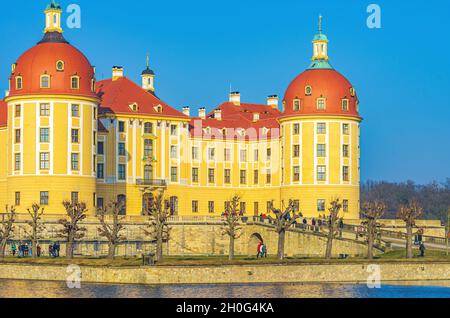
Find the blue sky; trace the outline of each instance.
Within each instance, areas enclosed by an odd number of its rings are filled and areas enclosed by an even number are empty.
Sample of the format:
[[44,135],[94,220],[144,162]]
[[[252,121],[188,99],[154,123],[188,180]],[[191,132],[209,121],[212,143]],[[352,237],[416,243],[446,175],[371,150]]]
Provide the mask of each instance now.
[[[150,53],[152,67],[157,74],[156,82],[157,92],[162,99],[178,108],[189,105],[195,110],[202,105],[210,109],[227,99],[230,86],[241,92],[243,101],[265,103],[266,96],[272,94],[283,96],[290,81],[307,67],[312,54],[311,41],[317,27],[318,14],[324,15],[324,30],[330,40],[330,56],[332,65],[352,82],[356,88],[361,102],[361,112],[364,119],[361,135],[362,179],[401,181],[410,179],[418,182],[441,181],[450,176],[450,78],[448,13],[450,9],[449,0],[433,0],[387,1],[373,0],[271,1],[267,0],[187,1],[96,1],[59,1],[65,9],[71,2],[81,6],[82,29],[65,29],[66,38],[85,53],[97,70],[98,79],[110,77],[112,65],[123,65],[127,76],[138,82],[140,74],[145,65],[146,52]],[[26,50],[41,39],[44,21],[42,11],[50,0],[17,0],[12,7],[10,2],[1,2],[0,35],[4,43],[0,52],[0,89],[6,89],[10,65]],[[366,27],[367,5],[376,2],[382,8],[382,29],[374,30]]]

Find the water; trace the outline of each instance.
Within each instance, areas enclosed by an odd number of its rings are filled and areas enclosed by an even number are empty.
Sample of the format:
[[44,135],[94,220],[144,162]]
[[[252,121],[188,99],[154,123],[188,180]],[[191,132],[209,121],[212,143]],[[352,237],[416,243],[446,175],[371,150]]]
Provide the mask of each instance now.
[[369,289],[366,285],[344,284],[273,284],[247,285],[243,284],[225,285],[185,285],[171,286],[167,285],[159,286],[127,285],[83,284],[81,289],[69,289],[65,283],[53,282],[7,280],[0,280],[0,298],[114,298],[337,298],[450,298],[450,281],[436,282],[420,282],[384,285],[379,289]]

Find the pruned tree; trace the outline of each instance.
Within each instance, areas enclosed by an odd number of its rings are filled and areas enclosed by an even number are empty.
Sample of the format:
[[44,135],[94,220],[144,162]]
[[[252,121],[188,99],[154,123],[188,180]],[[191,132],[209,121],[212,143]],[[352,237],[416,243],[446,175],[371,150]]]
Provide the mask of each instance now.
[[16,214],[14,206],[10,206],[6,205],[5,213],[1,221],[0,222],[0,258],[4,258],[5,257],[5,253],[7,242],[12,238],[14,230],[14,226]]
[[223,215],[223,220],[224,224],[222,228],[222,235],[227,235],[229,238],[229,260],[233,260],[235,252],[235,240],[239,239],[242,235],[241,218],[243,214],[240,210],[240,201],[241,199],[239,195],[235,195],[227,205]]
[[87,229],[78,225],[78,224],[86,218],[87,208],[85,203],[72,203],[68,201],[64,201],[63,204],[68,218],[64,219],[60,219],[58,222],[62,227],[58,233],[58,237],[65,239],[66,243],[66,259],[73,259],[74,249],[74,245],[76,241],[84,237]]
[[404,221],[406,226],[406,258],[413,258],[413,248],[412,243],[413,229],[416,225],[416,220],[421,217],[423,213],[423,209],[416,200],[411,200],[407,205],[401,205],[398,214],[398,218]]
[[280,260],[284,260],[284,253],[286,232],[296,221],[297,219],[301,217],[301,213],[297,214],[296,212],[296,205],[294,201],[290,200],[287,208],[283,211],[280,209],[275,209],[273,202],[270,204],[270,208],[271,212],[275,215],[275,217],[269,216],[268,218],[273,222],[275,226],[275,230],[278,235],[278,247],[277,256]]
[[379,235],[382,224],[377,221],[382,218],[386,210],[386,206],[384,202],[378,201],[370,201],[363,204],[362,210],[362,214],[363,218],[362,225],[366,228],[368,248],[367,257],[369,259],[373,259],[373,249],[375,238]]
[[30,229],[24,228],[25,234],[28,240],[32,241],[32,258],[37,258],[37,244],[39,239],[42,239],[42,234],[45,230],[45,226],[41,216],[44,214],[44,208],[42,208],[37,204],[33,204],[32,207],[27,209],[28,215],[29,213],[30,219],[26,223]]
[[168,241],[170,237],[170,228],[168,224],[168,220],[170,216],[170,212],[169,205],[164,202],[164,192],[160,192],[157,196],[149,200],[146,213],[149,217],[148,230],[144,229],[145,234],[151,237],[152,240],[156,241],[156,261],[160,263],[163,259],[163,245],[164,241]]
[[332,253],[333,241],[337,234],[338,230],[339,213],[342,209],[342,205],[339,198],[335,199],[330,202],[330,207],[328,208],[329,214],[327,222],[328,233],[327,236],[327,241],[325,257],[327,259],[331,259],[332,255]]
[[110,201],[105,207],[97,209],[97,217],[100,223],[100,227],[98,229],[100,236],[106,238],[108,242],[108,259],[115,259],[116,249],[118,244],[126,239],[125,235],[121,235],[124,228],[123,221],[125,217],[120,215],[123,208],[125,202]]

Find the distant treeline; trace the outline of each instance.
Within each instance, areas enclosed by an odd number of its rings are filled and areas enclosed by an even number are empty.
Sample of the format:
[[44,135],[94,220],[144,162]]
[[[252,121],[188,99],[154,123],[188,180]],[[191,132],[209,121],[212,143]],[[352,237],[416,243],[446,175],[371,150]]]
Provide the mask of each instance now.
[[387,206],[387,210],[384,217],[391,219],[396,217],[399,206],[406,203],[410,200],[415,199],[423,206],[424,212],[423,219],[439,219],[445,223],[447,220],[447,214],[450,207],[450,178],[446,178],[446,182],[442,183],[434,182],[427,185],[418,185],[412,181],[408,181],[404,183],[399,183],[367,181],[361,185],[361,202],[376,200],[382,200]]

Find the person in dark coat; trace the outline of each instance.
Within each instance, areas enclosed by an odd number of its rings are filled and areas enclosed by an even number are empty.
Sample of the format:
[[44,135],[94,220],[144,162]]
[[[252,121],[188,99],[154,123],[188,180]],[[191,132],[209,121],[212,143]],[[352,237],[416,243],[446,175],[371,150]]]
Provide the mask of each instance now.
[[420,253],[420,257],[424,257],[425,255],[426,248],[424,243],[422,242],[421,242],[419,247]]

